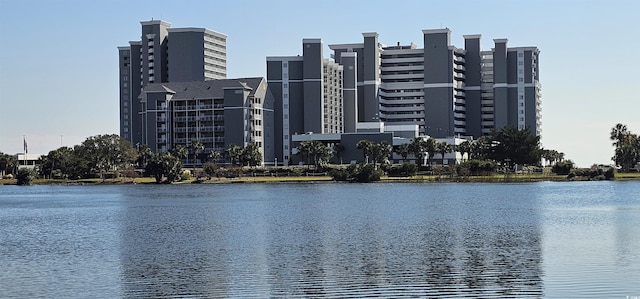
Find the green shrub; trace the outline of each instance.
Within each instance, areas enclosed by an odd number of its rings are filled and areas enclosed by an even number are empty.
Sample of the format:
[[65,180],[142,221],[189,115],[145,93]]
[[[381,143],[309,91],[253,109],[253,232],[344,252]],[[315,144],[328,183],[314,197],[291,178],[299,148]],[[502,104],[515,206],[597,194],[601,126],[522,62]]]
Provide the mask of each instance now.
[[381,168],[386,172],[387,172],[389,176],[412,176],[416,175],[418,168],[417,164],[413,164],[405,162],[401,165],[385,165]]
[[457,170],[459,175],[465,174],[469,174],[474,176],[477,175],[485,175],[490,174],[496,171],[498,165],[494,161],[488,160],[469,160],[464,162],[459,166]]
[[350,177],[348,170],[343,168],[337,169],[339,168],[334,168],[336,169],[332,169],[327,173],[336,181],[347,181],[351,178]]
[[382,170],[378,169],[372,164],[367,164],[358,169],[358,171],[356,175],[355,174],[355,178],[357,182],[366,183],[371,182],[378,181],[382,178],[381,177],[383,174]]
[[610,167],[604,172],[604,176],[606,180],[615,180],[615,169],[614,167]]
[[566,161],[557,162],[552,168],[552,172],[559,175],[568,175],[574,167],[574,163],[570,160],[566,160]]
[[357,182],[366,183],[380,180],[383,173],[382,169],[378,169],[372,164],[368,164],[364,165],[360,164],[350,164],[346,169],[342,168],[337,168],[329,170],[329,174],[335,181],[353,181]]
[[217,164],[213,163],[205,163],[203,166],[203,172],[210,178],[215,175],[216,175],[216,171],[220,168],[219,167]]
[[35,171],[32,169],[26,168],[23,168],[19,169],[17,174],[16,177],[17,181],[17,185],[23,186],[24,185],[31,185],[33,180],[35,179]]

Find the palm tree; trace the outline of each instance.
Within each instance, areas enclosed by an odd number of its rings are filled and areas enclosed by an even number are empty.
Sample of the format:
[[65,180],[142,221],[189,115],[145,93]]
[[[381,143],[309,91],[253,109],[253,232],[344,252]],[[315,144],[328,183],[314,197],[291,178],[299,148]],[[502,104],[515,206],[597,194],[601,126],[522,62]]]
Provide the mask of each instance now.
[[240,159],[240,157],[242,154],[242,147],[239,146],[234,144],[229,144],[227,147],[226,153],[230,160],[232,166],[236,164]]
[[176,157],[180,159],[183,159],[187,157],[188,155],[188,151],[186,147],[180,144],[178,145],[177,145],[171,150],[171,154]]
[[623,144],[627,143],[630,137],[630,133],[627,128],[627,126],[620,123],[618,123],[612,129],[610,134],[610,138],[613,142],[612,144],[617,147],[621,147]]
[[373,157],[374,165],[374,169],[376,166],[376,162],[381,163],[381,164],[386,162],[391,154],[392,150],[392,146],[387,142],[383,141],[378,144],[374,143],[373,143],[370,149],[371,153]]
[[335,143],[332,148],[334,156],[335,156],[340,160],[340,164],[342,164],[343,163],[342,158],[342,154],[345,150],[345,147],[339,143]]
[[439,142],[441,143],[437,143],[435,147],[435,151],[441,154],[442,158],[442,163],[444,166],[445,154],[451,152],[452,150],[452,146],[449,144],[445,142]]
[[138,157],[137,161],[138,163],[138,167],[143,168],[146,166],[147,162],[153,158],[154,154],[150,147],[145,144],[143,144],[138,147]]
[[468,140],[463,141],[465,142],[460,143],[457,147],[458,152],[460,152],[462,160],[463,161],[464,161],[464,157],[466,153],[467,155],[468,160],[470,159],[470,155],[472,143],[472,141]]
[[195,167],[196,162],[198,153],[199,153],[205,149],[205,147],[200,141],[196,140],[192,140],[187,146],[188,151],[193,155],[193,160],[192,167],[196,168]]
[[245,163],[249,166],[256,166],[262,162],[262,155],[259,148],[257,144],[253,142],[249,142],[242,150],[241,148],[240,156],[241,164],[244,165]]
[[[326,163],[331,156],[331,151],[325,144],[320,141],[316,140],[306,141],[301,142],[298,146],[298,151],[302,156],[307,156],[308,160],[313,160],[313,163],[316,169],[322,164]],[[309,165],[312,163],[309,161]]]
[[416,137],[412,138],[409,144],[409,151],[413,154],[416,159],[416,164],[420,165],[424,164],[423,163],[424,154],[426,146],[426,143],[423,138],[419,137]]
[[[297,154],[301,155],[301,159],[305,164],[310,165],[310,161],[311,145],[309,141],[303,141],[298,144],[297,149]],[[306,162],[305,160],[306,157]]]
[[435,155],[436,151],[436,147],[437,143],[435,139],[431,138],[428,138],[425,142],[424,148],[425,150],[428,154],[428,163],[431,164],[432,162],[432,160]]
[[368,140],[360,140],[356,145],[356,147],[357,149],[362,150],[363,154],[364,162],[367,163],[368,163],[368,158],[371,153],[371,149],[374,143]]
[[212,162],[212,163],[216,164],[218,160],[222,157],[222,153],[218,151],[214,150],[210,152],[210,153],[207,157],[208,161]]
[[408,156],[411,151],[411,147],[410,144],[406,143],[398,146],[394,149],[396,153],[398,153],[403,158],[403,162],[405,162]]

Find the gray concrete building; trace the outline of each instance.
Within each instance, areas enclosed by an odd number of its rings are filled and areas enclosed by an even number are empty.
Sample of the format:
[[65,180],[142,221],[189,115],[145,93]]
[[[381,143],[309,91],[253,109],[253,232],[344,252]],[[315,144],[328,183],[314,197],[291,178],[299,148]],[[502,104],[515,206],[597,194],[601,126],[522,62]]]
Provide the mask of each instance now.
[[[267,72],[267,80],[275,99],[275,155],[282,164],[286,165],[291,158],[292,152],[291,136],[296,134],[313,133],[343,133],[345,123],[354,126],[355,122],[349,115],[355,115],[355,79],[346,79],[347,84],[351,84],[346,110],[348,114],[344,115],[344,105],[343,82],[345,82],[343,66],[323,57],[323,45],[321,39],[303,39],[303,52],[301,56],[274,56],[266,58]],[[356,76],[354,57],[350,57],[352,61],[348,68],[347,74]]]
[[[178,145],[185,146],[195,139],[205,145],[204,155],[214,151],[224,152],[229,144],[234,144],[243,147],[252,142],[258,146],[263,155],[263,164],[274,165],[274,100],[265,78],[239,78],[172,83],[151,83],[146,85],[140,95],[142,127],[141,132],[141,144],[146,144],[154,151],[167,151]],[[195,165],[201,165],[201,161],[195,161]]]
[[482,51],[480,44],[481,35],[465,35],[465,49],[459,48],[451,44],[451,30],[445,29],[423,30],[423,49],[414,44],[387,46],[379,42],[377,33],[363,33],[363,43],[329,45],[335,61],[344,66],[355,55],[357,75],[357,122],[382,121],[389,124],[408,125],[418,125],[420,134],[441,138],[460,135],[477,137],[488,134],[493,129],[509,125],[522,129],[528,127],[536,136],[541,134],[541,86],[539,80],[539,50],[535,47],[525,47],[507,48],[507,39],[494,39],[495,47],[488,51]]
[[204,28],[170,28],[171,24],[162,20],[141,21],[141,39],[137,41],[131,41],[128,46],[118,47],[119,57],[119,78],[120,136],[136,144],[142,143],[142,129],[141,106],[138,98],[143,87],[151,83],[200,81],[226,78],[226,35]]

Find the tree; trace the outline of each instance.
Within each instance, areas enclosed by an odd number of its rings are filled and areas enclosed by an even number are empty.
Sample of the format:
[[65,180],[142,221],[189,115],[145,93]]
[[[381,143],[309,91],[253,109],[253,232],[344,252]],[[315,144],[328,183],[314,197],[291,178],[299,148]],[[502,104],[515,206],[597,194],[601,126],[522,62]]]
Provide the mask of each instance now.
[[18,164],[18,162],[15,156],[6,154],[1,152],[0,153],[0,174],[5,174],[14,173],[15,170]]
[[368,159],[371,153],[371,147],[372,147],[374,143],[372,141],[366,140],[360,140],[356,145],[356,147],[357,149],[362,151],[363,153],[363,161],[366,163],[368,163]]
[[416,159],[416,164],[422,165],[423,163],[424,157],[424,153],[426,150],[426,143],[423,138],[419,137],[416,137],[412,138],[409,144],[409,149]]
[[65,178],[69,176],[74,154],[73,149],[68,147],[62,147],[51,151],[46,155],[41,156],[38,163],[41,176],[48,176],[51,178]]
[[[306,156],[308,160],[312,161],[316,169],[318,169],[320,165],[327,163],[332,156],[332,152],[330,148],[320,141],[316,140],[302,141],[298,146],[298,151],[303,157]],[[311,161],[307,164],[311,164]]]
[[428,163],[431,164],[434,156],[437,151],[436,144],[437,146],[437,144],[436,140],[432,138],[427,138],[429,139],[425,140],[424,146],[424,150],[427,152],[428,156]]
[[440,153],[442,157],[442,164],[444,164],[445,156],[445,154],[451,152],[453,149],[451,145],[445,142],[440,142],[436,144],[435,148],[435,152]]
[[561,175],[568,175],[574,167],[574,163],[570,160],[566,160],[568,161],[560,162],[556,163],[552,168],[552,172]]
[[136,160],[137,154],[130,142],[115,134],[109,135],[98,135],[87,138],[79,147],[74,148],[74,152],[78,154],[78,156],[86,161],[88,166],[92,172],[100,174],[100,177],[104,178],[104,173],[111,171],[118,171],[121,167],[129,165]]
[[627,126],[620,123],[617,123],[612,129],[610,134],[610,138],[613,142],[614,147],[620,147],[625,144],[629,143],[631,135],[632,134],[628,131]]
[[471,148],[469,154],[469,160],[477,159],[482,160],[489,159],[490,152],[491,148],[491,141],[489,137],[485,136],[482,136],[477,139],[471,143]]
[[[303,163],[308,165],[311,164],[310,161],[311,157],[310,152],[311,154],[311,145],[310,141],[303,141],[298,144],[297,149],[297,154],[301,156],[301,159]],[[305,159],[306,157],[306,161],[305,163]]]
[[466,153],[467,155],[467,159],[470,159],[471,148],[472,146],[472,141],[468,140],[463,141],[465,142],[460,143],[457,147],[458,152],[461,154],[462,161],[464,162],[464,157]]
[[147,161],[148,161],[153,158],[154,154],[150,147],[145,144],[144,144],[137,146],[137,158],[136,162],[138,167],[143,168],[146,166]]
[[197,158],[197,155],[205,149],[205,146],[200,141],[196,140],[192,140],[192,141],[188,143],[187,148],[189,153],[193,155],[192,166],[193,167],[195,167]]
[[243,148],[237,145],[233,144],[228,144],[227,147],[226,153],[230,160],[231,165],[236,165],[240,160],[240,158],[242,154]]
[[405,162],[407,158],[411,151],[411,149],[410,144],[406,143],[405,143],[398,146],[393,150],[403,158],[403,162]]
[[249,166],[255,166],[259,165],[262,161],[262,155],[259,148],[256,143],[250,142],[242,149],[240,157],[241,164],[245,164]]
[[627,172],[638,163],[640,163],[640,136],[633,134],[627,130],[627,126],[619,123],[611,130],[610,139],[612,140],[615,147],[614,155],[612,158],[616,165],[621,167],[623,172]]
[[523,165],[538,165],[541,160],[541,151],[539,141],[541,137],[533,135],[529,129],[525,128],[520,130],[512,126],[507,126],[498,130],[494,130],[491,135],[491,148],[489,157],[497,162],[504,162],[510,166],[514,164]]
[[154,177],[157,183],[162,183],[165,176],[167,178],[166,183],[170,183],[177,180],[180,176],[182,169],[182,163],[179,158],[174,156],[168,152],[160,152],[154,156],[147,164],[145,170],[146,173]]
[[35,172],[33,169],[29,168],[20,168],[17,173],[16,177],[17,181],[17,185],[21,186],[26,185],[31,185],[33,180],[35,179]]
[[222,153],[218,151],[214,150],[210,152],[210,153],[207,157],[208,162],[210,163],[217,164],[217,161],[221,159],[222,157]]
[[182,144],[178,144],[172,148],[170,152],[173,156],[178,158],[180,159],[184,159],[188,157],[189,152],[187,148],[183,145]]
[[380,163],[380,164],[388,162],[389,156],[391,155],[392,151],[392,147],[388,142],[384,141],[383,141],[379,143],[373,143],[370,148],[371,154],[373,158],[374,166],[375,167],[376,167],[376,163]]
[[345,148],[342,144],[338,143],[337,143],[332,146],[333,155],[336,157],[340,160],[340,164],[342,164],[342,154],[344,153],[345,149]]

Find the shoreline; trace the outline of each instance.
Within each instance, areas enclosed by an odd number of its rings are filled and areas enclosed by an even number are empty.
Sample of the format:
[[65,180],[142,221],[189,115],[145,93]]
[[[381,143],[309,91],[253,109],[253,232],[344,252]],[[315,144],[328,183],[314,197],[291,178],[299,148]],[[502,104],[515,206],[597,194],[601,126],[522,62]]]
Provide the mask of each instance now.
[[[565,175],[541,174],[511,174],[509,175],[497,174],[485,176],[464,176],[464,177],[445,175],[417,175],[409,177],[393,177],[385,176],[379,181],[372,183],[488,183],[524,183],[543,182],[547,181],[556,182],[593,181],[585,177],[578,177],[570,179]],[[241,176],[243,177],[231,178],[191,179],[191,180],[175,182],[171,184],[226,184],[249,183],[350,183],[335,181],[329,176]],[[33,181],[33,185],[66,185],[70,186],[79,185],[111,185],[134,184],[156,185],[154,178],[146,178],[141,178],[91,179],[69,180],[43,179],[37,179]],[[631,181],[640,180],[640,173],[617,173],[614,181]],[[16,179],[0,179],[0,186],[5,185],[16,185]]]

